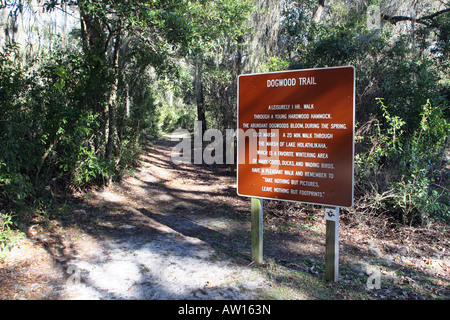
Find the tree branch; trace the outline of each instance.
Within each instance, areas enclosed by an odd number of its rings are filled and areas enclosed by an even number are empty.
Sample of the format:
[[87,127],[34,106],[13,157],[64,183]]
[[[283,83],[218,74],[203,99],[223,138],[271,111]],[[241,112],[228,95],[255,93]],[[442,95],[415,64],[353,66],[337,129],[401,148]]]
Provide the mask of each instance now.
[[431,14],[427,16],[425,16],[419,19],[420,20],[425,20],[432,19],[437,16],[438,16],[447,12],[450,12],[450,7],[447,8],[442,10],[441,10],[433,14]]
[[406,16],[391,16],[384,14],[382,15],[382,19],[383,19],[395,25],[397,22],[404,21],[411,21],[415,23],[419,23],[429,27],[433,24],[430,20],[434,19],[436,17],[445,13],[450,12],[450,7],[447,8],[442,10],[441,10],[429,15],[424,16],[420,18],[416,19],[412,17]]
[[399,22],[404,21],[411,21],[413,22],[422,24],[426,26],[430,26],[430,22],[423,21],[420,19],[416,19],[412,17],[406,16],[391,16],[384,14],[382,15],[382,19],[383,19],[389,22],[394,25],[395,25]]

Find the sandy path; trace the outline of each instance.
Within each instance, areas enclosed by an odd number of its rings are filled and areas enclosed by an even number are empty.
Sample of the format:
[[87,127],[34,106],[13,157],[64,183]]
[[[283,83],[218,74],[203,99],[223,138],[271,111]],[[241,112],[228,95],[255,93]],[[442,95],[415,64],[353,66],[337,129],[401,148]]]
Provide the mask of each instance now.
[[191,165],[174,166],[170,160],[171,143],[166,142],[152,147],[142,155],[142,163],[137,171],[112,188],[96,192],[89,198],[90,206],[103,208],[101,214],[88,207],[83,214],[96,216],[100,238],[91,232],[92,237],[83,236],[74,247],[75,256],[64,264],[68,274],[66,285],[61,286],[60,299],[251,299],[257,291],[258,287],[265,285],[265,279],[255,270],[248,266],[248,261],[237,262],[217,251],[200,236],[206,232],[214,232],[207,228],[210,223],[217,225],[224,224],[224,233],[226,233],[226,222],[210,216],[215,204],[226,205],[228,201],[240,201],[233,197],[227,198],[223,191],[235,188],[233,176],[219,176],[211,178],[209,170]]

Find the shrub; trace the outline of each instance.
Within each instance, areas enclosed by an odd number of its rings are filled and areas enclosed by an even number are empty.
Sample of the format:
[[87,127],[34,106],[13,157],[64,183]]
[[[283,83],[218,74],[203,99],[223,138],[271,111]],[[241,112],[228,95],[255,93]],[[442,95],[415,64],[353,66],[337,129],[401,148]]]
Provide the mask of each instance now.
[[6,213],[0,212],[0,260],[3,260],[4,251],[8,249],[12,245],[21,237],[21,234],[14,231],[13,228],[14,223],[11,215]]
[[370,140],[368,152],[356,155],[356,169],[359,195],[369,193],[371,199],[368,204],[375,210],[380,209],[384,210],[399,217],[404,223],[425,222],[430,218],[448,220],[450,207],[448,194],[449,186],[444,172],[448,162],[446,155],[450,125],[445,116],[443,108],[433,106],[429,101],[421,107],[421,115],[420,125],[412,132],[403,131],[406,122],[398,116],[392,116],[382,99],[378,99],[380,106],[383,111],[383,116],[380,120],[375,119],[366,137]]

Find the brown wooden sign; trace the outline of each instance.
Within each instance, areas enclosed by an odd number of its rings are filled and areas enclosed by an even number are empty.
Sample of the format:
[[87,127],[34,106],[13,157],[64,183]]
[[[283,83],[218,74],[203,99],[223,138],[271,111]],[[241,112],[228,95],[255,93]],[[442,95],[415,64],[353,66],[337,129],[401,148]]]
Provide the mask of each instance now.
[[355,84],[355,68],[350,66],[342,67],[301,70],[259,74],[241,75],[238,80],[238,161],[237,180],[238,194],[244,196],[300,202],[341,207],[353,207],[354,135]]

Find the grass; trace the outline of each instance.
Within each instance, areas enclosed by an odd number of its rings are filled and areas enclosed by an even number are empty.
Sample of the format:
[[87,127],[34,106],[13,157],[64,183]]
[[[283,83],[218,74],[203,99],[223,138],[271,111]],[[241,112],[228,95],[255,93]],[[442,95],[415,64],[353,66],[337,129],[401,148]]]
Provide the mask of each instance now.
[[261,294],[260,299],[282,300],[315,299],[326,300],[335,299],[336,297],[335,293],[329,289],[326,283],[316,275],[307,273],[300,271],[294,271],[273,261],[269,261],[261,269],[270,283],[270,284]]

